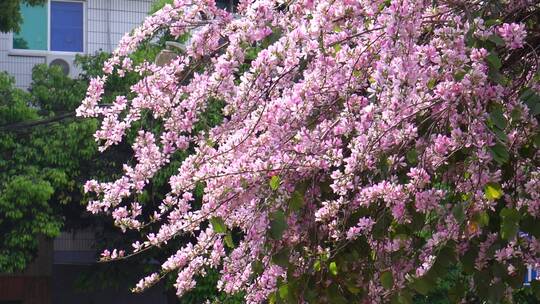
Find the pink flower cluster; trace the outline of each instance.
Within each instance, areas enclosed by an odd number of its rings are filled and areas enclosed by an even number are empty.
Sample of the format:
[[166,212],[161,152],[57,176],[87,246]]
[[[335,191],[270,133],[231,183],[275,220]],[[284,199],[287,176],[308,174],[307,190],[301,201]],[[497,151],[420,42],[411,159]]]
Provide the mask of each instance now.
[[[192,239],[164,262],[159,271],[142,280],[134,289],[138,292],[152,285],[167,273],[177,272],[176,289],[179,296],[196,286],[195,278],[209,268],[218,268],[222,275],[217,287],[228,293],[245,292],[247,303],[264,303],[279,287],[279,282],[297,280],[350,244],[365,242],[370,252],[345,268],[366,278],[353,283],[365,291],[369,303],[387,302],[393,292],[382,287],[380,278],[384,271],[392,271],[394,290],[404,289],[410,276],[422,277],[430,270],[440,249],[454,243],[460,257],[473,243],[480,247],[475,266],[480,270],[492,261],[514,258],[538,262],[538,252],[526,237],[514,246],[492,254],[491,246],[500,238],[499,232],[490,232],[478,217],[497,208],[496,201],[529,215],[540,216],[538,152],[516,163],[514,179],[507,180],[499,165],[505,153],[517,156],[540,126],[518,95],[512,78],[501,84],[489,78],[488,50],[470,45],[466,39],[486,39],[486,33],[496,31],[506,43],[506,51],[524,46],[525,25],[513,23],[487,29],[482,20],[469,20],[466,13],[448,3],[422,0],[298,1],[289,2],[265,0],[241,1],[235,16],[218,8],[212,0],[175,0],[124,37],[104,68],[105,76],[92,80],[86,97],[77,112],[79,116],[102,118],[102,128],[94,134],[103,151],[119,143],[138,120],[151,119],[160,126],[160,134],[148,129],[140,129],[132,145],[135,158],[124,166],[123,176],[110,182],[89,181],[84,188],[96,197],[87,207],[92,213],[109,212],[121,230],[158,227],[144,234],[126,257],[153,247],[165,246],[173,237],[188,236]],[[192,32],[186,51],[163,66],[148,62],[136,64],[129,57],[142,43],[160,35],[164,30],[176,37]],[[169,181],[171,190],[149,218],[145,218],[136,197],[178,151],[192,151]],[[141,76],[126,96],[118,96],[108,108],[100,105],[108,77],[133,72]],[[223,101],[224,122],[209,130],[197,132],[195,127],[212,101]],[[493,198],[485,193],[494,183],[501,186],[500,192],[516,194]],[[201,206],[193,204],[196,185],[205,185]],[[525,73],[519,85],[539,86],[530,74]],[[411,235],[399,232],[400,227],[414,225],[421,227]],[[115,251],[104,253],[107,260],[124,256]],[[242,236],[234,245],[230,233],[234,229]],[[495,117],[489,115],[493,108],[499,109]],[[257,51],[254,61],[249,59]]]
[[497,28],[497,32],[502,38],[510,49],[518,49],[524,47],[524,40],[527,34],[525,28],[524,24],[510,23],[505,23]]

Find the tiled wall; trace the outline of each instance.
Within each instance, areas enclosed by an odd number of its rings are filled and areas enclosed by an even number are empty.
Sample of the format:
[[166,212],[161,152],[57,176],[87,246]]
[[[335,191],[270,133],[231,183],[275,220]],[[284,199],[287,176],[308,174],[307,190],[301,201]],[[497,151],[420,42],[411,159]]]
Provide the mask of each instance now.
[[117,0],[113,1],[107,0],[89,0],[87,5],[88,9],[87,13],[88,25],[87,38],[88,36],[88,52],[93,53],[100,50],[111,51],[115,48],[117,43],[125,33],[130,31],[144,20],[148,13],[152,0]]
[[[143,21],[149,10],[153,0],[86,0],[86,17],[87,21],[86,32],[86,49],[87,53],[92,54],[100,50],[109,51],[113,50],[121,37]],[[31,82],[31,74],[32,68],[35,64],[46,63],[46,57],[37,57],[23,56],[10,54],[11,44],[11,34],[7,33],[0,33],[0,71],[6,71],[15,77],[17,86],[21,88],[28,88]]]

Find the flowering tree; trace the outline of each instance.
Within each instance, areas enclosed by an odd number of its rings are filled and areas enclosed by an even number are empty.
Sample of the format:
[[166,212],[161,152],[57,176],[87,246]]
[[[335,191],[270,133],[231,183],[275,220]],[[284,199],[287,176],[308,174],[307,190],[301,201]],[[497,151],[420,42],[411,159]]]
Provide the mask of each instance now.
[[[128,247],[103,252],[103,261],[127,258],[184,236],[187,243],[133,289],[138,292],[154,284],[168,273],[177,272],[176,285],[178,297],[195,286],[195,279],[211,267],[221,272],[218,288],[228,293],[244,292],[247,303],[276,302],[386,302],[409,303],[414,293],[427,294],[450,265],[456,265],[470,280],[452,287],[450,297],[459,301],[470,288],[479,298],[498,303],[522,284],[526,265],[540,265],[540,225],[534,223],[540,214],[540,185],[538,116],[540,112],[538,58],[540,6],[534,1],[428,1],[424,0],[316,1],[240,1],[235,14],[219,9],[212,0],[176,0],[148,18],[143,25],[124,37],[103,70],[105,75],[93,79],[77,115],[102,118],[102,128],[94,134],[103,151],[121,142],[129,129],[141,128],[132,146],[135,157],[124,165],[123,177],[107,182],[88,181],[84,188],[96,197],[87,207],[93,213],[110,213],[121,230],[139,230],[144,238]],[[165,34],[177,37],[193,33],[185,49],[167,63],[134,65],[130,57],[140,44]],[[178,152],[191,152],[170,179],[170,192],[149,217],[137,199],[148,183]],[[112,104],[102,104],[109,76],[137,72],[141,77],[127,96],[116,96]],[[222,102],[224,119],[217,127],[200,131],[194,127],[207,108],[216,102]],[[158,128],[142,129],[137,122],[142,119],[152,118]],[[195,187],[205,187],[201,201],[194,199]]]

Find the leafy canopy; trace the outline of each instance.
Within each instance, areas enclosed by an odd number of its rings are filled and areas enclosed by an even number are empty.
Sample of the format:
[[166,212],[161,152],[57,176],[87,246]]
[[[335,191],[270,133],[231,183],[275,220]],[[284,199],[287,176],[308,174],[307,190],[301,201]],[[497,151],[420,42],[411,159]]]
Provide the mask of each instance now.
[[91,120],[65,123],[55,123],[33,128],[25,128],[24,124],[47,119],[55,114],[51,110],[75,108],[75,102],[84,91],[84,83],[75,88],[65,82],[75,82],[66,78],[64,82],[59,83],[50,82],[48,78],[65,77],[59,69],[48,70],[46,66],[36,66],[33,75],[32,94],[15,88],[13,78],[4,73],[0,74],[0,143],[0,230],[3,231],[0,241],[0,272],[10,272],[23,270],[36,254],[39,236],[52,237],[57,236],[63,223],[60,210],[62,205],[77,199],[77,191],[81,197],[80,181],[85,170],[84,166],[95,153],[95,144],[89,136],[96,130],[96,121]]

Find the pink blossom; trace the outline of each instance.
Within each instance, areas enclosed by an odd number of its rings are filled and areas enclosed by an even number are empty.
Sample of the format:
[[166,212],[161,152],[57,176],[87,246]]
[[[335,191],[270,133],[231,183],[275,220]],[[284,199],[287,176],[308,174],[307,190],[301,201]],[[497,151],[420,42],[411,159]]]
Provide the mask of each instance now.
[[[287,1],[241,1],[234,15],[218,8],[213,0],[174,0],[124,37],[104,67],[105,76],[92,79],[76,115],[100,118],[101,125],[94,135],[101,152],[126,142],[131,145],[132,157],[126,160],[119,177],[108,181],[88,181],[83,189],[90,195],[88,211],[108,214],[122,231],[133,230],[141,234],[128,253],[114,248],[103,253],[103,260],[117,259],[149,249],[176,246],[172,255],[161,260],[161,269],[141,280],[133,289],[140,292],[172,273],[176,275],[175,287],[179,297],[195,287],[197,276],[204,276],[209,268],[220,269],[218,289],[228,293],[243,293],[247,303],[264,303],[279,290],[278,283],[312,275],[318,265],[361,243],[370,252],[339,268],[340,273],[354,272],[361,280],[349,283],[365,291],[365,303],[386,303],[409,284],[411,276],[423,276],[430,270],[441,249],[456,247],[456,258],[477,247],[476,268],[479,272],[495,260],[504,263],[510,275],[515,275],[515,262],[538,264],[538,240],[519,237],[519,242],[511,243],[477,218],[484,213],[499,215],[502,208],[515,209],[523,216],[540,217],[540,174],[537,169],[538,152],[526,156],[539,123],[521,97],[525,85],[537,94],[538,82],[531,70],[538,63],[525,55],[517,68],[531,66],[516,80],[511,69],[501,69],[502,81],[496,81],[488,63],[492,49],[473,47],[475,40],[483,42],[495,33],[505,41],[507,48],[495,47],[502,61],[512,57],[510,50],[524,46],[525,25],[512,23],[492,27],[480,17],[473,19],[455,4],[416,0],[398,1]],[[146,42],[159,41],[165,31],[176,38],[189,33],[186,50],[168,63],[135,62],[129,57]],[[147,205],[136,201],[155,177],[170,176],[162,201]],[[123,95],[113,96],[104,89],[115,74],[135,80]],[[215,126],[201,129],[218,101],[223,119]],[[500,198],[486,197],[486,188],[495,184],[505,193]],[[390,292],[379,280],[385,271],[392,272],[393,286]],[[506,121],[503,135],[496,126],[499,113]],[[332,273],[329,280],[316,280],[320,290],[330,287]],[[276,264],[277,257],[290,265],[289,270]]]
[[504,23],[496,29],[498,34],[500,35],[510,49],[515,49],[522,48],[524,44],[524,40],[527,34],[525,29],[525,25],[521,23]]

